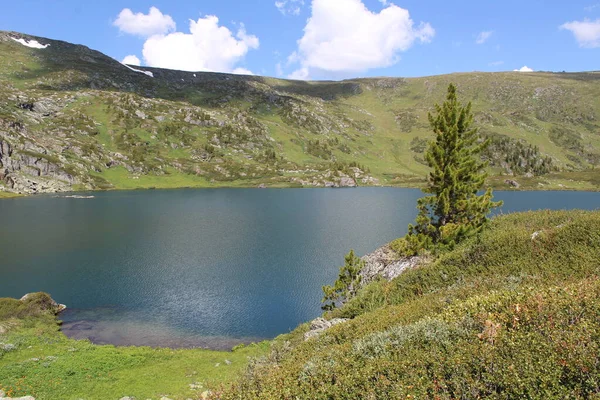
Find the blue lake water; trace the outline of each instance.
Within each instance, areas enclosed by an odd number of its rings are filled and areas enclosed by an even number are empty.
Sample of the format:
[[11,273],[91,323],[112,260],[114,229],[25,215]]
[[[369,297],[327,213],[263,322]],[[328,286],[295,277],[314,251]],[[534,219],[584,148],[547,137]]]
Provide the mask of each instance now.
[[[0,201],[0,297],[19,297],[28,292],[45,291],[70,308],[61,315],[64,333],[75,338],[89,338],[98,343],[131,344],[156,346],[229,348],[237,343],[275,337],[320,314],[321,286],[334,282],[345,254],[351,249],[362,255],[406,233],[406,228],[416,215],[416,200],[423,195],[419,190],[392,188],[359,188],[342,190],[310,189],[221,189],[113,192],[94,193],[93,199],[74,199],[49,195]],[[496,198],[506,201],[502,212],[542,209],[600,208],[600,193],[574,192],[496,192]]]

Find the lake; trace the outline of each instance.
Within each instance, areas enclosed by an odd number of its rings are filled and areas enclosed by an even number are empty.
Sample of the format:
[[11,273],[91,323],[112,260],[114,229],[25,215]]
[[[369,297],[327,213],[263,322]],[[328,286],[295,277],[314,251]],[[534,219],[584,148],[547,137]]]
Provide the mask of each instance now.
[[[362,255],[406,233],[406,228],[416,215],[416,201],[423,194],[417,189],[382,188],[352,189],[222,189],[110,192],[92,193],[93,199],[79,199],[48,195],[0,201],[0,297],[20,297],[28,292],[44,291],[70,308],[61,314],[64,332],[71,337],[88,338],[97,343],[227,349],[238,343],[255,341],[276,336],[320,315],[321,286],[334,282],[345,254],[351,249]],[[496,199],[504,200],[503,212],[543,209],[600,208],[600,193],[578,192],[496,192]]]

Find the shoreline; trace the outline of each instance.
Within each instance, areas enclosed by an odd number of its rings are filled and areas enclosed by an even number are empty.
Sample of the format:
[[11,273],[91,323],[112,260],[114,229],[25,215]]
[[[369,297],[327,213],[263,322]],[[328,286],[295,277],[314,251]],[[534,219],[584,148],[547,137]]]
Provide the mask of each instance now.
[[[116,188],[106,189],[99,189],[77,190],[61,192],[47,192],[27,194],[9,192],[0,190],[0,200],[33,197],[41,195],[56,195],[59,197],[68,197],[71,195],[75,195],[110,192],[145,191],[162,191],[188,189],[198,190],[209,189],[255,189],[259,190],[270,189],[339,189],[370,188],[387,188],[410,189],[423,189],[426,185],[395,184],[373,185],[359,185],[355,187],[341,187],[337,188],[333,187],[291,185],[260,186],[260,184],[247,186],[235,185],[197,186],[165,187]],[[589,192],[591,193],[600,192],[600,187],[581,188],[565,186],[561,187],[547,186],[539,187],[511,187],[507,185],[489,185],[494,191],[511,192]]]

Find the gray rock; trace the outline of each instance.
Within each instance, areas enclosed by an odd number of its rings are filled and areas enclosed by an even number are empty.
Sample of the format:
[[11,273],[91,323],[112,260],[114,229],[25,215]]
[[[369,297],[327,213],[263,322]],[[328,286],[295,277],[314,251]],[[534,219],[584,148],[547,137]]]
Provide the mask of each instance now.
[[356,182],[353,178],[345,176],[343,177],[341,177],[339,184],[340,187],[355,187],[357,186]]
[[424,260],[420,257],[406,257],[398,259],[397,254],[387,244],[371,253],[364,256],[360,259],[365,263],[359,274],[360,278],[360,283],[358,287],[352,287],[350,291],[352,295],[360,288],[372,282],[380,277],[389,281],[397,277],[406,270],[420,265]]
[[349,320],[347,319],[339,318],[335,318],[331,320],[327,320],[323,318],[319,317],[310,322],[310,330],[304,334],[304,341],[308,340],[314,337],[317,337],[327,330],[334,326],[345,322]]
[[510,186],[515,188],[519,188],[520,186],[520,185],[517,181],[509,179],[505,180],[505,183]]

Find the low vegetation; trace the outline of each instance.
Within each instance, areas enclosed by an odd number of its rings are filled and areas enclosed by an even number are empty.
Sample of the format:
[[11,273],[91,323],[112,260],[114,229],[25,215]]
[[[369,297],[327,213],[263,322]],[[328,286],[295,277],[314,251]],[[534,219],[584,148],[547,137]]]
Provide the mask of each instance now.
[[244,377],[222,391],[217,398],[231,399],[430,398],[597,398],[600,394],[600,349],[597,336],[600,329],[600,212],[562,211],[541,211],[515,214],[495,218],[484,231],[440,255],[430,263],[404,273],[391,282],[381,281],[370,284],[342,307],[331,312],[330,316],[352,318],[349,322],[337,325],[316,339],[302,340],[306,325],[276,340],[272,354],[253,364]]
[[167,397],[173,399],[199,398],[209,387],[230,381],[247,367],[248,358],[261,356],[269,350],[269,343],[263,343],[237,347],[233,352],[225,352],[196,349],[176,350],[165,348],[99,346],[89,342],[68,339],[60,332],[51,298],[46,294],[38,293],[23,301],[12,299],[0,298],[0,390],[10,397],[33,396],[38,400],[71,399],[101,400],[118,399],[128,396],[142,399]]

